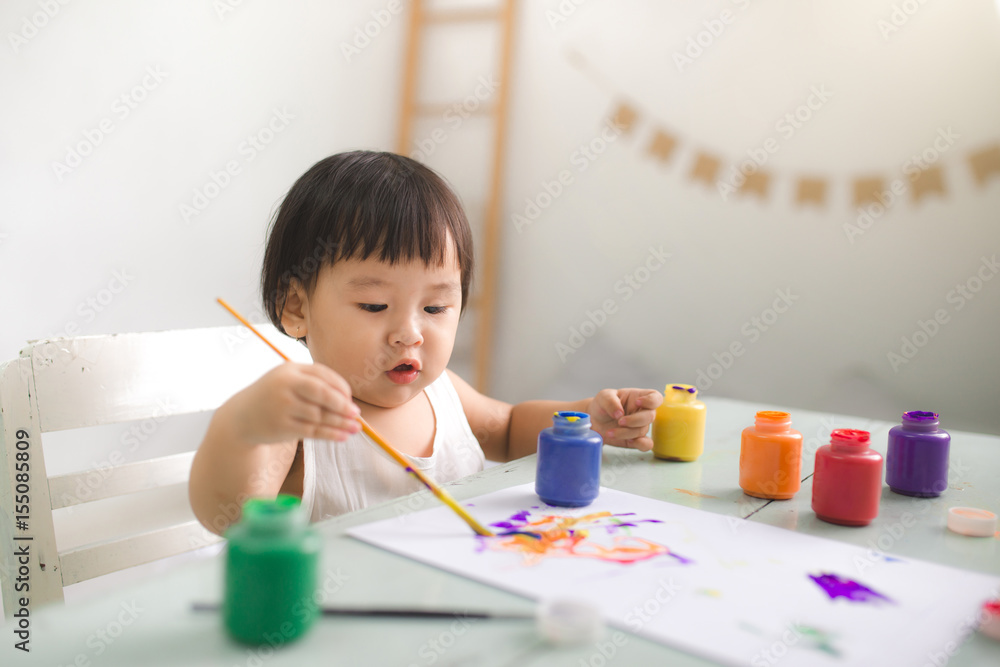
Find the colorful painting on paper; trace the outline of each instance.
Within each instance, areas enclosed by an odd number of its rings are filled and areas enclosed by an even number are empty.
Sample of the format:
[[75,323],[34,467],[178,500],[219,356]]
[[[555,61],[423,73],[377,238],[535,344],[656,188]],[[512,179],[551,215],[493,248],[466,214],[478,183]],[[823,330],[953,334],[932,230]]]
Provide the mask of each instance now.
[[781,655],[781,667],[828,665],[916,664],[949,642],[961,642],[962,621],[977,610],[982,598],[1000,587],[1000,579],[910,559],[871,558],[865,548],[603,488],[596,502],[585,508],[556,508],[543,505],[527,484],[472,498],[477,519],[494,527],[498,536],[485,538],[474,535],[448,508],[439,507],[349,529],[352,536],[393,552],[532,599],[566,596],[590,600],[613,626],[728,665],[767,664],[768,656]]
[[667,547],[632,534],[631,529],[643,523],[659,523],[659,519],[640,519],[633,513],[594,512],[581,516],[567,516],[556,513],[556,508],[550,508],[533,518],[531,510],[519,511],[505,520],[489,524],[500,531],[496,537],[477,537],[483,549],[522,554],[524,564],[532,565],[546,558],[573,558],[594,559],[612,563],[627,564],[658,557],[671,557],[682,563],[692,562]]

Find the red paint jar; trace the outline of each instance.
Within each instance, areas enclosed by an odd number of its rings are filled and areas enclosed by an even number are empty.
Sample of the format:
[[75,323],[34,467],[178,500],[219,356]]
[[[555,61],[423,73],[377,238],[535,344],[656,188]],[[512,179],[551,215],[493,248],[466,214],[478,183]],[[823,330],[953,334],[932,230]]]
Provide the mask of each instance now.
[[812,507],[818,518],[831,523],[852,526],[867,526],[878,514],[882,485],[883,458],[879,453],[869,448],[870,435],[868,431],[849,429],[832,430],[830,444],[822,447],[816,452],[813,482]]

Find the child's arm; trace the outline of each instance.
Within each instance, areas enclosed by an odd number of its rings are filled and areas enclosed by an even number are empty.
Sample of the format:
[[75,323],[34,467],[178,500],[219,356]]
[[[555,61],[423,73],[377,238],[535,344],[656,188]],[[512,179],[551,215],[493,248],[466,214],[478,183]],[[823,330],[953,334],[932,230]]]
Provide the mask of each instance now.
[[572,402],[546,401],[527,401],[513,406],[481,394],[456,375],[448,371],[458,393],[468,420],[488,459],[498,461],[509,461],[535,452],[537,448],[537,436],[542,429],[552,426],[552,414],[557,411],[578,411],[590,414],[593,429],[603,436],[605,444],[648,451],[652,448],[652,440],[646,435],[663,397],[659,391],[648,389],[604,389],[594,397]]
[[189,498],[196,517],[206,528],[220,534],[239,517],[242,504],[249,497],[273,497],[277,495],[293,463],[298,441],[304,438],[343,440],[360,429],[357,406],[352,402],[349,384],[330,368],[317,364],[285,363],[275,368],[231,398],[216,411],[193,461],[189,484]]

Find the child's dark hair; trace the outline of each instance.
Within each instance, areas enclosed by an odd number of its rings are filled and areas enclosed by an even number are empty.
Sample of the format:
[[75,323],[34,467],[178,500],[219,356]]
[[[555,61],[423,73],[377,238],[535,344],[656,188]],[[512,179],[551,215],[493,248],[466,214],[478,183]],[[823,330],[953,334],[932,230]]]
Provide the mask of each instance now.
[[314,288],[320,268],[342,259],[375,257],[390,264],[419,258],[426,264],[443,264],[446,256],[448,236],[453,240],[461,272],[462,310],[467,303],[474,262],[471,230],[458,197],[437,173],[415,160],[388,152],[354,151],[330,156],[316,163],[296,181],[287,194],[270,227],[263,262],[261,286],[265,311],[273,324],[282,332],[281,317],[290,281],[297,278],[309,293]]

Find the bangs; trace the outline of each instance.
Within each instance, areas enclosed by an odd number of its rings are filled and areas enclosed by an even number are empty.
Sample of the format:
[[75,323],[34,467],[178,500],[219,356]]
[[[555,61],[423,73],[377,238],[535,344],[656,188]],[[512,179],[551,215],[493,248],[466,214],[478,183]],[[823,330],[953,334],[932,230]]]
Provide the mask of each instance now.
[[282,203],[270,228],[264,259],[261,286],[265,309],[273,324],[283,332],[280,319],[291,280],[298,279],[309,293],[315,286],[320,268],[343,259],[366,259],[373,257],[390,264],[420,260],[427,266],[444,264],[448,255],[448,243],[453,244],[461,273],[463,312],[468,299],[474,261],[471,231],[460,201],[444,180],[431,169],[409,158],[386,152],[355,151],[332,156],[318,162],[297,180]]
[[[452,242],[458,250],[463,246],[460,240],[468,225],[463,212],[454,195],[444,184],[412,177],[413,170],[406,165],[393,161],[392,168],[371,175],[369,191],[354,199],[352,208],[348,208],[352,202],[343,201],[344,207],[332,216],[344,221],[338,227],[340,232],[334,261],[347,258],[366,259],[373,257],[390,264],[419,260],[428,265],[443,265],[447,256],[448,243]],[[465,265],[461,253],[457,253],[460,266]],[[365,174],[357,174],[360,179]]]

